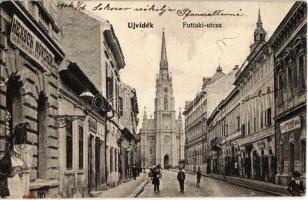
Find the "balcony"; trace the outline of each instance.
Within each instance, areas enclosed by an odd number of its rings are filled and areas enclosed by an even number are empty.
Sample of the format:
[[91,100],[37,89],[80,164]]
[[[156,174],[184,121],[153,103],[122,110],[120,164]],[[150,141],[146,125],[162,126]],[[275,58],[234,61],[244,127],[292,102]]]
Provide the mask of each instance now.
[[220,147],[221,139],[220,137],[216,137],[210,141],[211,148]]

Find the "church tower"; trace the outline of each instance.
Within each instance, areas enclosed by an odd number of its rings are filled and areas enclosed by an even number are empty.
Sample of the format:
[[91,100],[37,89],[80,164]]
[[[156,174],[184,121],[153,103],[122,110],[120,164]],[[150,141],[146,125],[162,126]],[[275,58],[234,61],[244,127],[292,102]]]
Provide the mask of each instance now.
[[168,64],[167,54],[166,49],[165,34],[164,31],[162,37],[161,54],[160,63],[159,74],[157,75],[156,84],[156,88],[155,109],[155,113],[167,113],[174,112],[174,101],[172,84],[172,80],[171,73],[169,73]]
[[256,25],[257,25],[255,30],[254,33],[254,42],[251,46],[250,44],[250,50],[251,52],[254,51],[254,50],[258,45],[259,49],[262,45],[261,44],[265,43],[265,37],[266,33],[262,25],[263,24],[261,18],[260,10],[259,8],[258,15],[258,19]]
[[147,167],[159,164],[164,168],[173,167],[178,166],[180,160],[184,159],[184,138],[182,118],[180,113],[176,119],[176,115],[172,83],[172,77],[169,68],[167,56],[165,32],[163,30],[162,36],[161,53],[160,57],[159,70],[156,80],[156,89],[155,102],[154,119],[148,119],[145,112],[144,114],[142,128],[140,132],[141,136],[141,154],[144,155],[144,161],[142,161],[142,166]]

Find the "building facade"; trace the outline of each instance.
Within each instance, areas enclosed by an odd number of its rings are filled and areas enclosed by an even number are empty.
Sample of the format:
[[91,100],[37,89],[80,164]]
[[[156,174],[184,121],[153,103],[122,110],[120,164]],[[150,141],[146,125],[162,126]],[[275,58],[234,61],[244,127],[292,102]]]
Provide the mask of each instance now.
[[[6,159],[12,159],[10,155],[17,158],[13,158],[18,161],[8,168],[5,175],[0,177],[1,197],[19,198],[26,197],[34,197],[38,198],[47,197],[58,197],[59,181],[58,177],[59,171],[59,167],[58,130],[51,115],[58,113],[58,103],[57,99],[58,81],[58,69],[64,57],[64,53],[58,44],[58,39],[60,28],[57,24],[56,5],[54,1],[43,2],[13,1],[0,2],[0,70],[1,82],[0,91],[1,95],[0,100],[0,132],[1,136],[0,143],[0,159],[4,159],[1,163]],[[16,174],[9,179],[7,173],[14,167],[21,167],[21,162],[23,164],[20,175]]]
[[[60,191],[61,197],[74,197],[78,198],[91,196],[94,191],[102,191],[106,184],[105,167],[105,144],[106,114],[101,110],[96,110],[91,103],[94,96],[100,95],[98,90],[76,63],[68,62],[62,62],[67,63],[59,72],[59,115],[54,117],[58,121],[59,139],[59,143]],[[101,99],[106,105],[106,99]]]
[[137,151],[137,128],[139,120],[137,116],[139,112],[137,97],[135,89],[122,82],[121,81],[120,92],[120,99],[119,97],[120,103],[120,122],[124,129],[122,132],[122,138],[120,152],[119,165],[120,181],[127,181],[128,179],[133,177],[133,167],[136,167],[138,163],[136,161],[138,149]]
[[274,71],[275,89],[275,114],[276,150],[278,159],[277,166],[278,171],[276,181],[277,184],[286,185],[289,181],[293,172],[297,171],[302,174],[301,178],[306,179],[306,140],[307,136],[306,123],[306,116],[307,70],[307,50],[306,46],[307,24],[307,6],[306,2],[296,2],[282,21],[271,37],[270,42],[274,52],[274,58],[275,62],[273,67]]
[[213,111],[218,104],[230,91],[233,87],[232,83],[234,80],[235,74],[237,67],[228,74],[223,73],[222,69],[219,65],[215,73],[212,77],[204,77],[203,80],[202,90],[197,95],[193,101],[186,103],[185,110],[183,114],[185,115],[185,151],[186,169],[194,171],[199,167],[204,174],[208,171],[207,167],[209,167],[208,163],[209,155],[208,143],[207,126],[206,122],[208,117]]
[[[106,20],[93,15],[93,14],[75,10],[74,8],[66,7],[61,10],[59,22],[62,28],[62,33],[63,37],[62,44],[66,51],[67,56],[74,62],[77,62],[82,68],[85,74],[90,77],[93,83],[99,90],[103,97],[107,99],[108,103],[112,111],[107,113],[107,118],[105,138],[106,147],[104,152],[106,160],[105,161],[106,167],[105,177],[107,186],[112,187],[117,185],[119,181],[119,163],[120,145],[119,143],[121,136],[122,127],[120,126],[119,105],[120,77],[119,71],[125,67],[124,57],[120,46],[111,24]],[[98,103],[97,107],[96,109],[100,109],[100,105]]]
[[[241,137],[240,126],[240,113],[239,92],[237,88],[234,88],[225,99],[221,101],[217,107],[208,118],[207,123],[208,130],[209,148],[209,169],[208,173],[213,173],[229,175],[243,175],[243,171],[239,171],[236,169],[240,169],[244,166],[241,165],[241,159],[236,152],[233,146],[236,140]],[[235,167],[235,163],[239,165]]]
[[169,73],[167,56],[164,31],[163,33],[162,40],[161,55],[159,75],[157,76],[156,83],[156,93],[155,104],[154,119],[150,118],[148,119],[144,112],[142,127],[140,131],[141,137],[141,151],[142,167],[150,167],[159,164],[164,168],[174,167],[178,166],[180,160],[184,159],[184,137],[181,113],[180,112],[177,120],[174,106],[174,100],[172,84],[172,78]]
[[257,26],[254,33],[254,42],[250,47],[250,53],[236,74],[234,83],[235,88],[224,101],[222,101],[216,112],[209,121],[212,140],[210,142],[211,147],[216,149],[214,163],[214,172],[228,175],[239,176],[263,181],[274,182],[276,171],[275,137],[274,120],[274,114],[275,110],[274,103],[274,72],[272,68],[274,64],[273,54],[269,44],[266,40],[266,33],[262,25],[261,16],[259,11]]

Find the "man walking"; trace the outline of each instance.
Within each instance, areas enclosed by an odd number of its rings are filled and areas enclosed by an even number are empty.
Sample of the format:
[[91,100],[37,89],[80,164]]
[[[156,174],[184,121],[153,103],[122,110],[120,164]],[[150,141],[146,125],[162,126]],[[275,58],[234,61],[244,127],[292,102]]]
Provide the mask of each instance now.
[[200,167],[198,167],[197,174],[197,182],[196,187],[200,187],[201,173]]
[[159,188],[160,182],[161,173],[158,165],[156,168],[155,166],[152,172],[152,183],[154,186],[154,192],[159,192]]
[[185,177],[185,172],[183,171],[181,167],[179,169],[180,171],[178,173],[177,178],[179,182],[180,186],[180,192],[184,192],[184,183],[185,179],[186,175]]

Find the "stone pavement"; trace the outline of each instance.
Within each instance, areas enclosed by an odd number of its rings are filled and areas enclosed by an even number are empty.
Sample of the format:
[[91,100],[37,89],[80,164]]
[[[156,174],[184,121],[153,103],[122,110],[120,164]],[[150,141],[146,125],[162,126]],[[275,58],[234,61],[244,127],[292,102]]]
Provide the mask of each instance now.
[[132,179],[124,183],[119,184],[119,185],[104,191],[98,197],[103,198],[101,197],[108,198],[118,198],[129,197],[133,197],[137,196],[137,194],[141,192],[143,188],[146,184],[148,181],[148,177],[147,179],[146,173],[141,173],[139,177],[136,178],[136,180]]
[[206,174],[204,176],[222,180],[245,187],[252,188],[262,191],[270,193],[276,196],[290,196],[290,195],[287,190],[287,186],[283,186],[266,182],[255,180],[244,178],[230,176],[226,176],[224,179],[222,175],[212,174]]
[[144,190],[142,191],[138,197],[211,197],[239,197],[268,196],[273,195],[265,192],[237,185],[220,180],[207,177],[201,177],[200,189],[195,187],[196,183],[196,175],[192,174],[186,173],[185,188],[185,192],[181,193],[179,189],[179,184],[176,177],[178,172],[172,171],[163,170],[162,175],[160,187],[160,192],[154,192],[153,186],[151,182],[145,186]]

